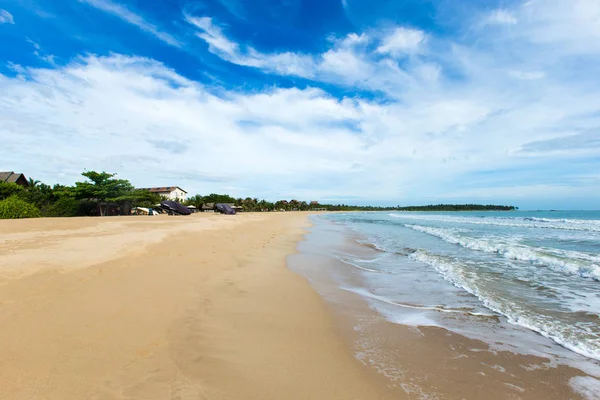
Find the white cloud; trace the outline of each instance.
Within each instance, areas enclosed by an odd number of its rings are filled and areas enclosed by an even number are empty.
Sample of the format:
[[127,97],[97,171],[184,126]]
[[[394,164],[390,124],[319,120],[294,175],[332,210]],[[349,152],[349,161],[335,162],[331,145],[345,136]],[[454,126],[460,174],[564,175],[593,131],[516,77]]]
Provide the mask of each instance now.
[[355,33],[350,33],[345,37],[340,40],[335,39],[332,41],[336,43],[340,47],[349,48],[354,46],[368,43],[370,38],[367,34],[363,33],[359,35]]
[[384,54],[388,54],[395,57],[413,53],[419,51],[426,40],[426,36],[423,31],[401,27],[398,27],[391,32],[382,39],[381,45],[377,48],[377,52]]
[[[334,193],[340,197],[361,195],[365,200],[400,199],[417,192],[419,197],[441,197],[463,177],[482,169],[525,168],[574,157],[579,153],[600,156],[600,149],[574,148],[568,153],[548,157],[547,153],[523,154],[517,150],[534,141],[555,140],[561,133],[548,131],[561,126],[574,116],[596,110],[600,95],[559,87],[562,98],[533,103],[522,91],[519,96],[492,91],[486,82],[482,88],[462,87],[458,90],[430,94],[415,90],[405,102],[380,104],[359,99],[336,99],[320,89],[275,89],[253,93],[220,91],[219,97],[198,83],[185,78],[158,62],[142,58],[114,55],[109,57],[86,57],[59,69],[20,68],[19,77],[0,76],[1,94],[0,127],[6,164],[48,182],[72,183],[84,168],[117,172],[140,186],[178,184],[193,192],[230,191],[237,196],[324,198]],[[476,195],[471,189],[465,190],[464,195]]]
[[323,54],[321,62],[318,67],[321,72],[328,73],[341,76],[350,83],[355,83],[362,80],[368,79],[373,73],[372,65],[360,57],[353,51],[345,49],[339,49],[337,50],[330,50]]
[[32,45],[34,49],[34,50],[33,54],[41,60],[49,64],[54,65],[55,63],[55,56],[47,53],[44,51],[38,43],[26,37],[26,41]]
[[[501,168],[553,168],[559,158],[567,164],[579,157],[594,157],[600,155],[600,148],[572,149],[568,152],[550,152],[524,153],[519,150],[529,144],[571,135],[573,124],[587,129],[600,126],[600,122],[589,116],[599,114],[600,86],[593,68],[583,65],[575,72],[561,48],[538,47],[540,33],[560,29],[560,24],[546,17],[541,8],[546,4],[536,3],[537,14],[530,8],[534,1],[511,9],[499,10],[486,16],[486,23],[511,25],[511,30],[478,33],[473,46],[468,37],[461,43],[401,27],[385,32],[353,33],[343,38],[330,38],[331,48],[321,54],[313,55],[303,68],[291,74],[320,81],[385,93],[389,98],[400,101],[384,106],[361,103],[360,108],[365,114],[358,119],[365,138],[365,148],[379,153],[381,168],[391,173],[403,174],[405,162],[414,162],[421,176],[427,176],[428,185],[438,182],[440,191],[454,177],[461,175],[468,176],[484,166],[488,169]],[[592,35],[579,43],[593,53],[596,44]],[[564,32],[555,41],[561,44],[577,35]],[[269,55],[254,50],[254,60],[265,60]],[[253,66],[270,73],[275,71],[257,62]],[[536,183],[530,193],[537,193],[545,187]],[[569,17],[572,23],[582,20],[580,13]],[[395,59],[406,54],[412,55],[400,64]],[[373,164],[361,163],[361,170],[369,171]],[[576,0],[577,5],[587,5],[590,12],[590,1]],[[552,0],[555,9],[558,3],[568,6],[566,1]],[[405,179],[406,188],[418,184]],[[448,71],[460,79],[449,78]],[[577,84],[578,80],[587,81],[584,85]]]
[[506,10],[500,9],[492,12],[484,19],[484,25],[495,25],[493,24],[502,25],[514,25],[518,23],[518,19],[510,12]]
[[[600,127],[600,85],[595,67],[600,61],[600,48],[586,11],[594,15],[593,1],[573,0],[575,11],[569,11],[567,1],[549,0],[545,3],[534,1],[504,11],[519,21],[508,29],[478,30],[450,39],[401,27],[382,32],[375,30],[329,39],[329,47],[318,55],[291,51],[269,53],[228,36],[226,27],[207,17],[186,17],[197,35],[216,56],[235,64],[259,69],[265,73],[300,77],[341,87],[348,91],[360,89],[355,98],[336,99],[320,88],[258,89],[250,93],[219,89],[219,96],[156,61],[128,56],[88,57],[61,68],[33,69],[12,65],[17,77],[0,76],[0,130],[8,164],[51,183],[58,176],[65,184],[75,180],[83,168],[115,171],[141,185],[181,184],[192,192],[233,191],[233,195],[316,198],[359,195],[368,200],[382,200],[488,196],[520,198],[519,192],[544,198],[556,191],[590,196],[590,186],[572,185],[572,177],[600,167],[599,161],[589,161],[583,168],[579,160],[600,160],[596,138]],[[553,182],[539,182],[539,175],[525,176],[514,171],[543,171]],[[385,94],[382,102],[371,100],[365,93]],[[542,7],[565,11],[554,17]],[[585,51],[587,63],[579,63],[579,53]],[[480,175],[484,171],[497,171],[498,176]],[[478,176],[481,186],[468,186]]]
[[[350,166],[346,163],[359,157],[362,141],[360,136],[341,127],[338,122],[358,115],[356,104],[350,101],[339,101],[316,89],[291,89],[248,95],[231,92],[223,98],[215,97],[201,86],[178,75],[161,64],[151,60],[121,56],[105,58],[89,57],[61,69],[25,69],[25,76],[18,78],[0,77],[0,84],[4,89],[0,95],[0,101],[7,106],[0,111],[0,135],[11,138],[2,142],[5,150],[22,149],[18,155],[2,157],[6,163],[17,166],[26,158],[28,173],[51,182],[63,174],[63,182],[73,181],[84,168],[115,171],[139,185],[180,183],[190,190],[215,190],[240,182],[250,186],[255,181],[282,179],[282,190],[291,190],[290,186],[302,176],[315,173],[324,175],[341,173]],[[179,171],[186,171],[190,176],[179,178]]]
[[131,24],[136,26],[142,30],[153,35],[162,41],[172,46],[181,47],[181,43],[176,38],[169,34],[160,30],[154,25],[146,21],[144,18],[123,6],[108,0],[78,0],[81,2],[89,5],[100,10],[111,14]]
[[[415,79],[436,80],[440,72],[439,66],[431,64],[427,70],[422,63],[416,63],[408,68],[420,69],[422,73],[410,78],[407,72],[399,67],[394,59],[402,53],[418,53],[426,39],[423,32],[404,28],[396,29],[378,39],[372,38],[365,34],[351,33],[342,38],[329,38],[332,48],[321,54],[313,55],[293,52],[271,53],[262,52],[249,45],[243,46],[228,38],[221,27],[217,26],[211,17],[196,17],[186,16],[186,20],[200,30],[196,35],[209,45],[209,51],[234,64],[257,68],[266,72],[300,77],[320,81],[357,86],[373,90],[382,90],[390,94],[404,91],[406,86],[412,84]],[[376,62],[372,61],[373,55],[369,53],[368,44],[376,40],[380,41],[379,52],[386,54]]]
[[519,31],[513,33],[514,37],[528,41],[536,45],[545,45],[553,47],[553,55],[560,51],[564,54],[581,53],[595,53],[600,51],[600,3],[596,0],[531,0],[516,8],[513,11],[522,23]]
[[13,15],[6,10],[2,9],[0,9],[0,24],[14,24],[14,20]]
[[276,53],[269,54],[260,52],[250,46],[243,48],[238,44],[227,38],[223,32],[222,28],[215,24],[211,17],[194,17],[186,15],[186,21],[201,30],[195,34],[209,45],[209,51],[220,56],[224,59],[235,64],[263,69],[267,71],[283,75],[294,75],[304,77],[313,77],[314,73],[314,64],[312,56],[290,52]]
[[531,71],[527,72],[521,71],[512,71],[511,70],[510,75],[516,78],[524,80],[533,80],[542,79],[546,77],[546,74],[542,71]]
[[186,16],[186,20],[190,23],[201,29],[203,31],[196,34],[210,45],[209,50],[214,53],[221,53],[229,57],[234,56],[239,50],[238,44],[227,39],[223,34],[221,28],[213,24],[211,17],[196,17]]

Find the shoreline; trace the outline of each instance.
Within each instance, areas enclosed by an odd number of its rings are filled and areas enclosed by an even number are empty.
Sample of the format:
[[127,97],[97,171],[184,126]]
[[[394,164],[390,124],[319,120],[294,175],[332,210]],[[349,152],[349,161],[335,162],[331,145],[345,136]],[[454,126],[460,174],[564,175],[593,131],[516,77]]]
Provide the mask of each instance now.
[[196,215],[189,217],[112,217],[88,219],[46,219],[0,222],[3,233],[0,249],[6,256],[0,263],[0,324],[0,386],[5,399],[107,399],[140,398],[297,399],[316,398],[339,399],[389,398],[387,391],[366,374],[337,334],[325,303],[306,281],[286,267],[286,256],[294,254],[307,226],[307,213],[276,213],[270,214],[241,214],[233,217]]
[[[580,370],[539,356],[502,350],[441,327],[394,323],[373,308],[362,295],[339,287],[342,280],[360,286],[362,271],[332,260],[332,254],[349,243],[317,240],[323,253],[315,252],[311,213],[250,213],[228,216],[199,214],[188,217],[107,217],[0,221],[3,236],[0,241],[0,356],[0,386],[5,399],[122,399],[126,398],[213,399],[404,399],[460,399],[464,398],[515,399],[585,399],[581,392],[573,392],[574,384],[584,388],[589,375]],[[376,252],[374,248],[364,247],[361,251]]]
[[[391,315],[383,314],[383,310],[369,303],[379,300],[361,295],[361,288],[367,289],[362,276],[371,272],[358,267],[354,268],[335,256],[357,250],[354,257],[370,259],[378,256],[377,250],[366,246],[360,248],[355,246],[356,236],[340,237],[332,225],[320,224],[302,247],[301,255],[296,259],[293,269],[306,276],[316,289],[328,302],[340,334],[366,368],[387,378],[387,384],[393,387],[395,392],[417,399],[422,398],[466,399],[477,398],[504,399],[508,398],[531,399],[579,399],[594,398],[594,391],[590,397],[584,397],[585,384],[596,385],[600,366],[592,360],[584,365],[579,361],[582,357],[574,353],[567,359],[562,360],[534,348],[529,352],[522,352],[515,342],[494,343],[494,337],[489,337],[484,341],[441,326],[425,326],[431,321],[421,321],[419,312],[390,304],[395,309]],[[477,317],[456,315],[468,321],[469,328],[478,331]],[[528,335],[538,335],[529,331]],[[310,261],[311,267],[305,267]]]

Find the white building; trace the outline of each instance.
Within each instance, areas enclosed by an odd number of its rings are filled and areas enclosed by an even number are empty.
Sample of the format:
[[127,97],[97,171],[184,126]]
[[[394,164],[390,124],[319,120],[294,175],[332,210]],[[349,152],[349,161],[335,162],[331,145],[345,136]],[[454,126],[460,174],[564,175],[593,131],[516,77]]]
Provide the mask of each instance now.
[[163,187],[143,188],[139,190],[147,190],[153,193],[159,194],[161,196],[169,200],[173,200],[181,202],[185,201],[187,196],[187,192],[179,187],[177,186],[172,186],[170,187]]

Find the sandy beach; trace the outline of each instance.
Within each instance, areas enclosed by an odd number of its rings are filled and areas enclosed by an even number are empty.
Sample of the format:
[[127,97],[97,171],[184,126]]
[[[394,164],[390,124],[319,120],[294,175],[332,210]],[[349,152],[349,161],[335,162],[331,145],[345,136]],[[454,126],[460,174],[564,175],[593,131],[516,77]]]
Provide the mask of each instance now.
[[307,213],[274,213],[227,216],[199,214],[189,217],[115,217],[0,221],[0,399],[13,399],[368,399],[389,398],[385,388],[359,364],[335,332],[334,324],[325,304],[304,278],[286,269],[286,255],[293,253],[308,223]]
[[440,328],[391,324],[356,295],[341,290],[331,276],[359,279],[348,267],[308,252],[297,253],[298,245],[328,254],[339,250],[322,236],[304,236],[310,225],[309,213],[250,213],[233,216],[198,214],[187,217],[123,217],[11,220],[0,221],[0,399],[181,399],[499,399],[573,399],[594,398],[572,391],[572,382],[596,382],[576,367],[552,364],[547,358],[496,350],[485,343]]

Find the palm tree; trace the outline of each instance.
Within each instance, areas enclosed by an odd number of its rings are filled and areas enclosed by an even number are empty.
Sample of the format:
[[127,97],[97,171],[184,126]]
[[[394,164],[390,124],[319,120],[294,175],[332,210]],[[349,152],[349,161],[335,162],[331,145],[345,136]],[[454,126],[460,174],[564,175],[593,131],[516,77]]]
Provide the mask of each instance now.
[[197,194],[196,195],[189,197],[186,202],[186,205],[193,205],[198,209],[200,209],[204,203],[203,198],[201,195]]
[[30,177],[28,180],[29,186],[30,187],[35,187],[39,184],[42,183],[38,180],[34,180],[34,179]]

